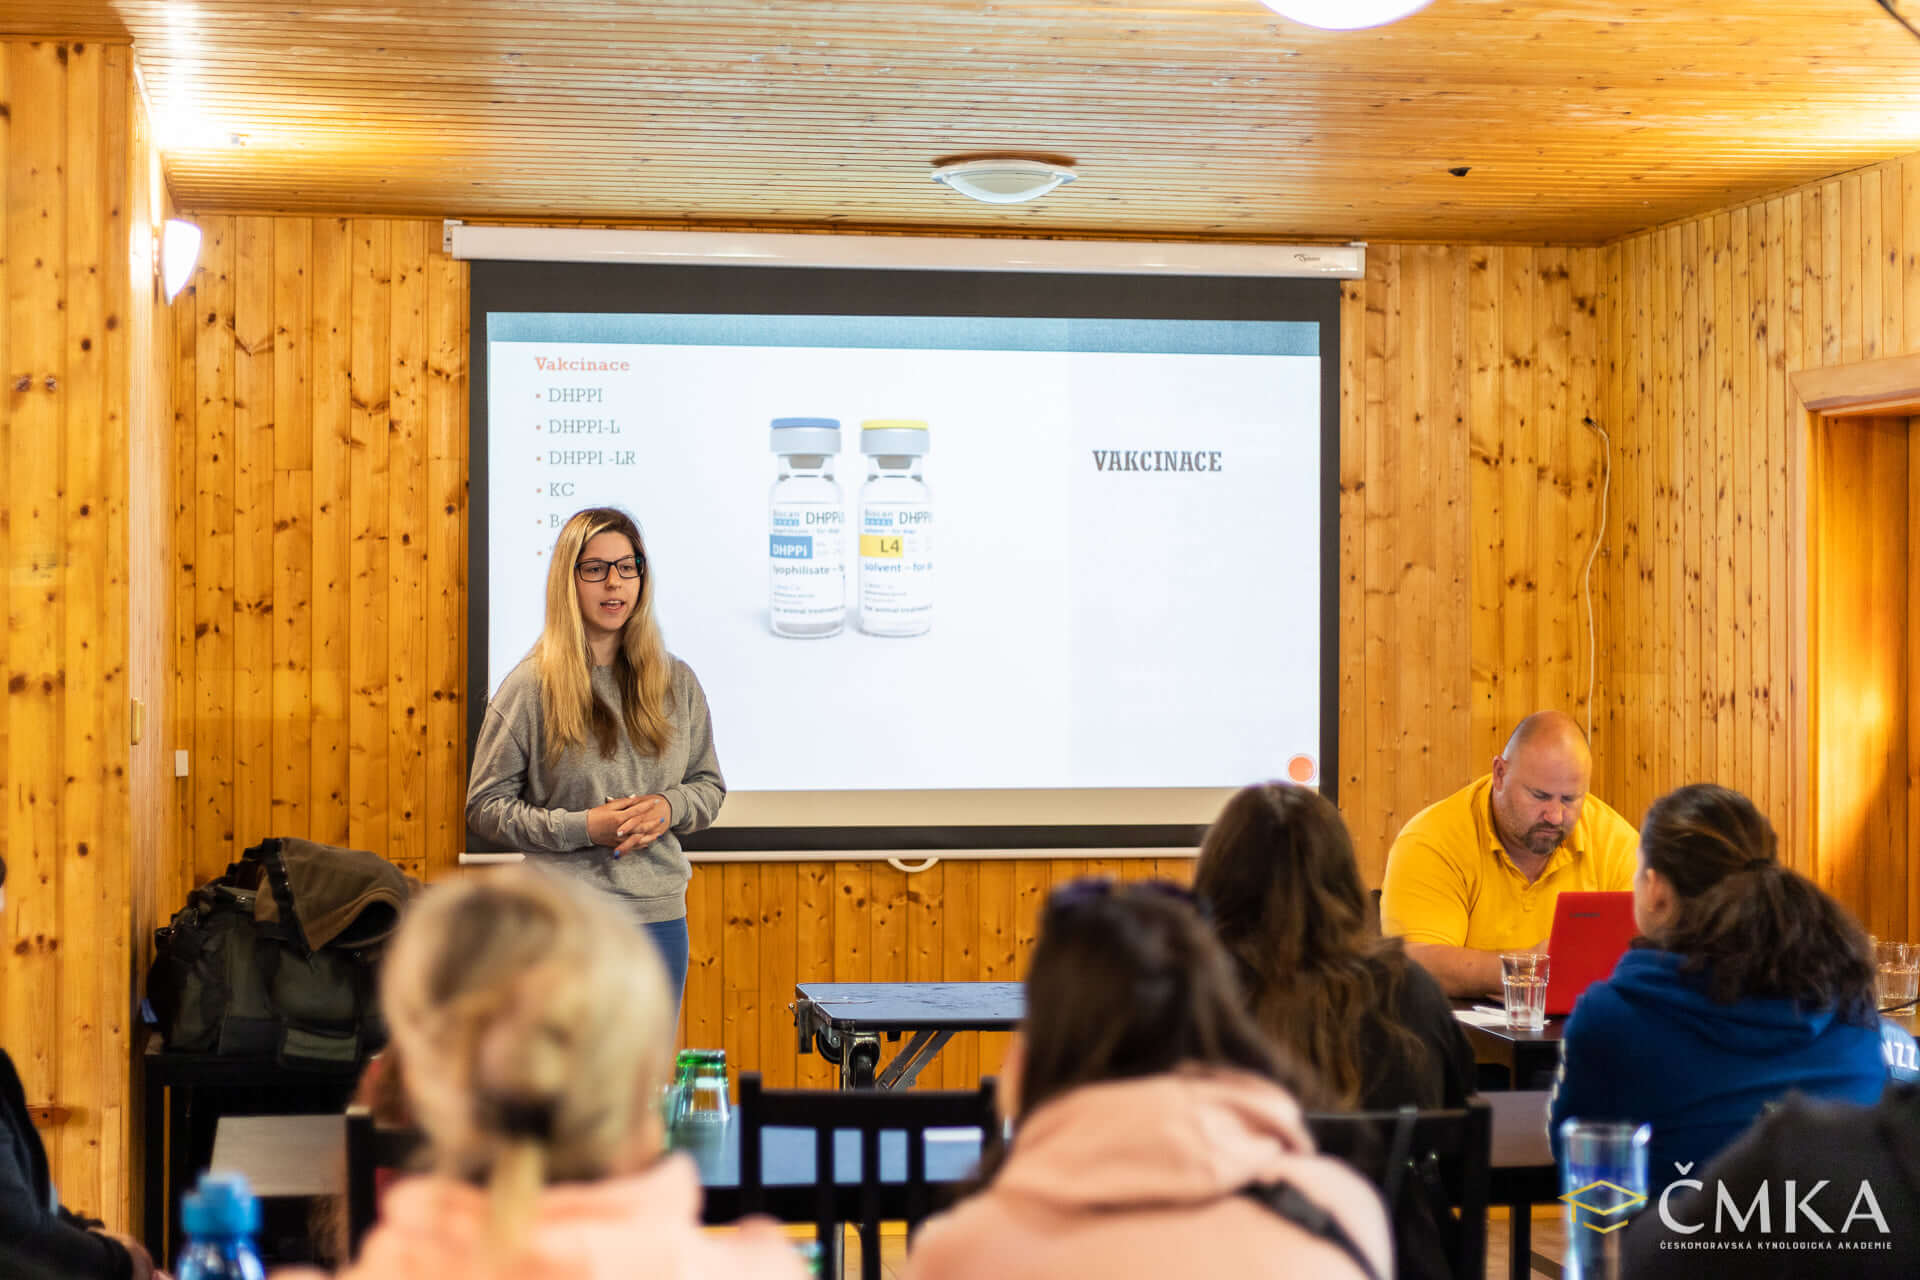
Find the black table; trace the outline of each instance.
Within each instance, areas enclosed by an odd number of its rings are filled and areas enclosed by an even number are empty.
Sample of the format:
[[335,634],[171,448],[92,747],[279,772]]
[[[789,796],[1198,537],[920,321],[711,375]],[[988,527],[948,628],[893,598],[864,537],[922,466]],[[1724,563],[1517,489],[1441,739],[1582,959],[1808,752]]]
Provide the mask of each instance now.
[[[1015,982],[936,982],[930,983],[797,983],[793,1009],[800,1053],[814,1050],[839,1067],[841,1088],[907,1088],[954,1034],[963,1031],[1005,1031],[1015,1029],[1024,1014],[1023,984]],[[912,1037],[883,1070],[879,1065],[881,1036],[897,1041],[905,1033]]]
[[1548,1133],[1547,1106],[1551,1091],[1507,1091],[1482,1094],[1492,1110],[1491,1170],[1489,1201],[1510,1209],[1509,1280],[1527,1280],[1532,1270],[1558,1277],[1561,1269],[1551,1259],[1531,1253],[1531,1209],[1532,1205],[1558,1202],[1560,1193],[1558,1171],[1552,1155]]
[[[1557,1067],[1565,1017],[1547,1019],[1541,1030],[1514,1030],[1503,1025],[1484,1025],[1462,1018],[1456,1018],[1473,1050],[1476,1062],[1504,1066],[1509,1072],[1509,1088],[1526,1089],[1543,1074],[1551,1075]],[[1457,1011],[1472,1004],[1455,1001]]]
[[170,1258],[175,1244],[174,1220],[180,1199],[212,1157],[217,1123],[222,1114],[335,1115],[342,1113],[357,1084],[354,1073],[289,1070],[272,1061],[203,1054],[176,1054],[159,1052],[159,1036],[153,1036],[142,1055],[145,1160],[144,1167],[142,1242],[155,1260]]

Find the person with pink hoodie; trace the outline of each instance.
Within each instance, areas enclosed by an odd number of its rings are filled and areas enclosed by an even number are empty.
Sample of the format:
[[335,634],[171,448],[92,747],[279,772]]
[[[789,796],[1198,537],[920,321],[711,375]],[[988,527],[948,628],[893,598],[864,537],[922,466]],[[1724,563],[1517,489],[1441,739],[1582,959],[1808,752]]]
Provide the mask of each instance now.
[[527,1280],[608,1280],[643,1275],[652,1280],[802,1280],[805,1268],[776,1225],[760,1219],[724,1235],[703,1230],[696,1168],[685,1155],[665,1154],[657,1102],[670,1069],[675,1001],[655,947],[615,904],[590,887],[533,869],[487,873],[432,890],[409,911],[382,972],[381,993],[410,1108],[427,1139],[429,1171],[399,1182],[386,1194],[378,1223],[342,1280],[418,1280],[433,1276]]
[[1298,1096],[1312,1088],[1262,1036],[1236,986],[1230,960],[1183,891],[1165,884],[1075,881],[1049,897],[1026,985],[1026,1015],[1003,1067],[999,1098],[1012,1140],[984,1163],[977,1192],[925,1224],[909,1250],[907,1280],[1122,1280],[1176,1276],[1288,1277],[1294,1280],[1388,1280],[1394,1266],[1384,1209],[1372,1185],[1340,1161],[1317,1155]]

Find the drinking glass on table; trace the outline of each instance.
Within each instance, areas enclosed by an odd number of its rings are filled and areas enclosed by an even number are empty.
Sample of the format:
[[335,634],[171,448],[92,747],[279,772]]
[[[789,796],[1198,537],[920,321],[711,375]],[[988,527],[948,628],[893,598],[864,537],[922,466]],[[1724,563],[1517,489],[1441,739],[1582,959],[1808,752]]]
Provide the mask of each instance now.
[[1508,1028],[1514,1030],[1539,1030],[1545,1025],[1545,998],[1549,972],[1549,955],[1539,952],[1512,952],[1500,954],[1504,1010]]
[[1875,939],[1874,943],[1876,996],[1877,1005],[1882,1011],[1910,1005],[1920,994],[1920,946],[1910,943]]
[[1561,1126],[1560,1198],[1566,1206],[1567,1243],[1563,1261],[1566,1280],[1619,1280],[1621,1272],[1620,1228],[1647,1203],[1650,1126],[1631,1122],[1587,1121],[1569,1117]]

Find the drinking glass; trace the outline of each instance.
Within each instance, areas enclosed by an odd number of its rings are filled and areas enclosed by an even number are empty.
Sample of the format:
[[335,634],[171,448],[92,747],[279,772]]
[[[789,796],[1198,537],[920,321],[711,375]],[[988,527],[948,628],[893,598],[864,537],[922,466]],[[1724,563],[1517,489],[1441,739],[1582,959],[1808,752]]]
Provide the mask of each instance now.
[[1898,941],[1874,940],[1877,1005],[1884,1010],[1911,1003],[1920,993],[1920,946]]
[[682,1105],[680,1117],[683,1126],[725,1126],[730,1114],[726,1058],[724,1050],[694,1050],[694,1072],[691,1089]]
[[1567,1248],[1563,1259],[1565,1280],[1620,1280],[1622,1228],[1647,1202],[1649,1125],[1630,1122],[1596,1122],[1570,1118],[1561,1124],[1560,1198],[1566,1205]]
[[1508,1029],[1517,1030],[1539,1030],[1545,1025],[1545,999],[1549,973],[1549,956],[1533,951],[1500,954],[1503,1000]]

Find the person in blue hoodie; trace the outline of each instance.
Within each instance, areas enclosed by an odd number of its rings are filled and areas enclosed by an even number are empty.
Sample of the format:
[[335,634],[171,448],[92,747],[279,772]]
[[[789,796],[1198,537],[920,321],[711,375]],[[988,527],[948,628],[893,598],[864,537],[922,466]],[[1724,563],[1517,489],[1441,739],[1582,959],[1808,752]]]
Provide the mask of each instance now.
[[1867,937],[1837,903],[1806,879],[1779,863],[1773,827],[1745,796],[1723,787],[1693,784],[1656,800],[1643,819],[1633,893],[1636,922],[1644,938],[1623,956],[1611,977],[1584,993],[1566,1024],[1549,1116],[1556,1160],[1560,1154],[1560,1125],[1569,1118],[1650,1123],[1649,1190],[1655,1196],[1686,1169],[1711,1160],[1759,1117],[1768,1105],[1794,1089],[1813,1097],[1868,1104],[1877,1102],[1889,1078]]

